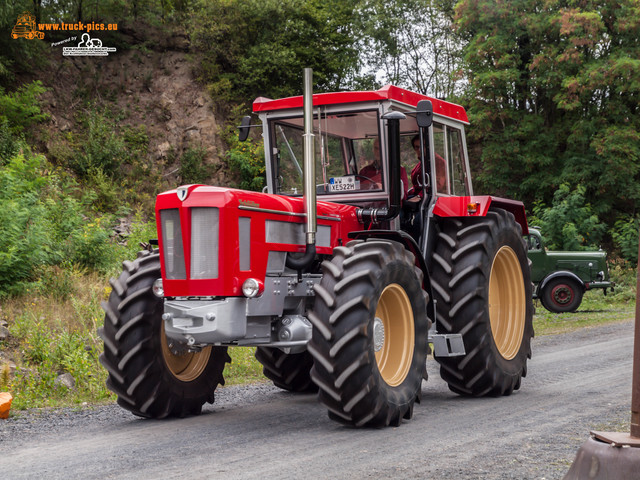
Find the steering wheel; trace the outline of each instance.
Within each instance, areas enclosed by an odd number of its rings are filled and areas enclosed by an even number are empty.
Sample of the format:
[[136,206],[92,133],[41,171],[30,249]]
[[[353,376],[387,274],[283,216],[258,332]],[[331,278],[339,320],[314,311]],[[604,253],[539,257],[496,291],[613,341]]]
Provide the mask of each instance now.
[[381,184],[372,179],[371,178],[364,175],[358,174],[352,174],[357,178],[363,179],[368,182],[369,182],[369,186],[367,189],[371,190],[374,189],[381,188]]

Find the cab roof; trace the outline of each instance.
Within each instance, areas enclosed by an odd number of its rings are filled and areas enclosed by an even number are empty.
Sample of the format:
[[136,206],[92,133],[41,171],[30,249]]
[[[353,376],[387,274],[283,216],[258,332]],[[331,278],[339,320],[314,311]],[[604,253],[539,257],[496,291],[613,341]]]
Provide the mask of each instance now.
[[[469,121],[464,107],[450,102],[430,97],[398,87],[391,85],[387,85],[378,90],[368,91],[322,93],[313,95],[313,105],[318,106],[391,100],[415,108],[420,100],[428,100],[432,102],[434,114],[445,116],[468,124]],[[253,113],[291,109],[299,109],[303,107],[303,95],[274,100],[262,97],[257,97],[253,103]]]

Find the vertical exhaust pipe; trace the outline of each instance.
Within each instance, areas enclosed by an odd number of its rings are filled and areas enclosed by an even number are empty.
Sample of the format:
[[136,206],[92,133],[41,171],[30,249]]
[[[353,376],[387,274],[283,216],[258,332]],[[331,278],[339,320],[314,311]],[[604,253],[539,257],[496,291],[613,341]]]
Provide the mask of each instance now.
[[315,156],[313,126],[313,104],[312,71],[310,67],[303,70],[304,93],[303,100],[304,106],[303,110],[304,118],[304,133],[303,137],[304,145],[304,189],[305,209],[307,217],[306,228],[306,244],[315,244],[317,227],[315,173]]
[[290,268],[301,271],[312,263],[315,257],[316,251],[316,237],[317,225],[315,173],[315,158],[313,124],[313,103],[312,72],[312,68],[304,68],[303,73],[303,111],[304,119],[303,152],[304,173],[303,184],[303,193],[306,218],[305,232],[306,248],[305,254],[300,258],[292,258],[290,254],[287,257],[286,265]]

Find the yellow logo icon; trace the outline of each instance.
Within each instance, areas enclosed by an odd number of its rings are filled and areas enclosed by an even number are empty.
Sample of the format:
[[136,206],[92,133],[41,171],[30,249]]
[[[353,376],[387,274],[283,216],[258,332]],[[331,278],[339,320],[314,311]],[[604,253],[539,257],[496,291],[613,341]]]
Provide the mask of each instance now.
[[16,24],[13,28],[11,35],[14,40],[20,37],[28,39],[32,39],[36,38],[40,39],[44,39],[44,32],[38,31],[36,28],[35,17],[29,12],[25,12],[18,16]]

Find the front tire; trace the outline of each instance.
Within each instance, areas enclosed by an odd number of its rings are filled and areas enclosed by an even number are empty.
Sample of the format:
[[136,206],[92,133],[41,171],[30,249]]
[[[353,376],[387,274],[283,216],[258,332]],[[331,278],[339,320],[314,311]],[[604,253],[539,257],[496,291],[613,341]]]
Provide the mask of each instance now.
[[553,313],[558,313],[575,312],[580,305],[583,297],[583,289],[575,281],[568,278],[557,278],[549,281],[542,292],[541,299],[543,306]]
[[162,320],[163,301],[152,293],[152,283],[161,276],[159,256],[157,252],[142,251],[134,262],[123,262],[124,269],[119,278],[111,280],[112,290],[108,301],[102,305],[106,313],[104,327],[99,331],[104,343],[104,351],[99,360],[109,373],[106,383],[109,389],[118,395],[118,404],[136,415],[149,418],[180,417],[200,413],[204,402],[214,403],[214,391],[219,384],[224,384],[223,371],[226,362],[230,362],[226,347],[208,347],[199,352],[176,352],[176,347],[167,341]]
[[309,318],[314,328],[308,348],[314,359],[311,377],[319,388],[319,399],[328,409],[330,418],[347,425],[379,427],[391,425],[398,426],[405,419],[412,418],[414,402],[419,401],[427,350],[428,320],[426,314],[427,293],[422,289],[422,271],[416,267],[413,255],[397,242],[371,239],[350,241],[345,247],[335,247],[333,260],[322,263],[323,279],[316,288],[316,300]]
[[520,386],[521,378],[526,376],[527,359],[531,357],[531,349],[533,306],[529,264],[520,228],[512,214],[502,209],[490,210],[485,218],[451,218],[442,220],[432,264],[432,285],[436,302],[437,325],[440,333],[462,334],[466,355],[462,357],[435,357],[441,366],[440,374],[454,393],[472,396],[489,396],[509,395]]

